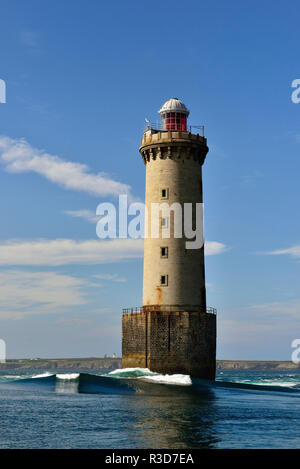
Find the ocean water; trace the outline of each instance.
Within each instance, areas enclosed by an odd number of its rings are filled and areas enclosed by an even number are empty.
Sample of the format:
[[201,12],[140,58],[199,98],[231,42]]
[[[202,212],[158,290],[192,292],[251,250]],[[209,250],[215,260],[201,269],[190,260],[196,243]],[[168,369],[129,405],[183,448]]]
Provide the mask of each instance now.
[[103,371],[76,372],[65,370],[53,372],[31,370],[25,371],[0,371],[0,448],[103,448],[110,449],[151,448],[182,449],[205,448],[300,448],[300,372],[270,371],[218,371],[216,383],[192,379],[185,375],[160,375],[145,369],[126,369],[107,373]]

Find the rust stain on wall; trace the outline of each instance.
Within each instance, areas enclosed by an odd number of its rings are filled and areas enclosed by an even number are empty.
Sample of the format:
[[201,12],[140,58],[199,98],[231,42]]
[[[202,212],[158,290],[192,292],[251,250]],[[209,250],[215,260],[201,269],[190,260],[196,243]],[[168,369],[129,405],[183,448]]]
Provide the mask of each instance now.
[[156,304],[160,305],[163,299],[163,295],[161,287],[157,286],[155,290],[156,290]]

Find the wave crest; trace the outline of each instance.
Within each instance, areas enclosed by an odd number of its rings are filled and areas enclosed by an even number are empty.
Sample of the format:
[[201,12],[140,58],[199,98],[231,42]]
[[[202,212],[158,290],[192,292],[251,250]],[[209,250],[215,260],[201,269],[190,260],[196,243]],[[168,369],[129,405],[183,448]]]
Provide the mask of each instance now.
[[76,380],[80,377],[80,373],[66,373],[64,374],[56,374],[56,378],[62,380]]

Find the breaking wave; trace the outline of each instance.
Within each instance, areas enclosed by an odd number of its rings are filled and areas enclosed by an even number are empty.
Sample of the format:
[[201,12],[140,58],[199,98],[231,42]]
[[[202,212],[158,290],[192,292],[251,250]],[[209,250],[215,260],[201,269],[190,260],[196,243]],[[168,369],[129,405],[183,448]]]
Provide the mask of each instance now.
[[67,380],[65,381],[72,380],[76,380],[80,377],[80,373],[67,373],[63,374],[56,374],[56,378],[62,380]]
[[267,377],[257,378],[250,382],[250,379],[242,379],[238,381],[234,379],[224,380],[225,375],[219,376],[218,380],[214,382],[192,378],[188,375],[179,374],[165,375],[153,372],[146,368],[127,368],[123,369],[118,369],[105,374],[100,372],[92,373],[68,372],[52,373],[49,371],[43,373],[37,374],[18,375],[8,374],[0,376],[0,383],[16,386],[25,386],[30,387],[43,386],[43,389],[58,392],[113,394],[136,393],[159,395],[181,392],[190,393],[206,393],[213,392],[218,389],[235,389],[251,391],[263,391],[268,392],[272,391],[283,392],[300,392],[300,386],[299,377],[295,376],[287,377],[287,375],[278,376],[273,378]]
[[[35,379],[38,378],[42,378],[50,376],[52,376],[54,375],[48,372],[46,372],[44,373],[32,376],[31,378]],[[28,376],[25,377],[28,378]]]
[[189,375],[178,374],[168,375],[164,375],[150,371],[148,368],[126,368],[122,369],[118,369],[113,371],[108,374],[111,376],[117,376],[121,378],[123,377],[132,378],[136,378],[151,382],[154,382],[163,384],[182,385],[192,385],[192,381]]

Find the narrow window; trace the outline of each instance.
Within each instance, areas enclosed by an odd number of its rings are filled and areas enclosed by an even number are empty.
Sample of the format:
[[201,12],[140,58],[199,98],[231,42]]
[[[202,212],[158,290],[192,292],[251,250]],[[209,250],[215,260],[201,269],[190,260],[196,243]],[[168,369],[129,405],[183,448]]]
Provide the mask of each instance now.
[[160,248],[161,254],[161,258],[168,258],[168,247],[162,247]]
[[160,284],[162,286],[168,286],[168,275],[161,275],[161,279]]
[[168,199],[169,197],[169,192],[168,188],[165,188],[161,189],[161,198],[164,199]]

